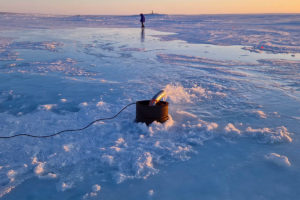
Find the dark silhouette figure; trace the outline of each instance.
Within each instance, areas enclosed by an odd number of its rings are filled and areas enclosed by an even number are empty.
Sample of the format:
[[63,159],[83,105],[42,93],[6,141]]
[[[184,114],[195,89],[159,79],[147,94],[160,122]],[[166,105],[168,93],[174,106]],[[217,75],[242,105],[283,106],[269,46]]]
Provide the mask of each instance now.
[[141,12],[140,17],[141,17],[140,21],[141,23],[141,27],[144,28],[145,26],[144,25],[145,21],[145,17]]

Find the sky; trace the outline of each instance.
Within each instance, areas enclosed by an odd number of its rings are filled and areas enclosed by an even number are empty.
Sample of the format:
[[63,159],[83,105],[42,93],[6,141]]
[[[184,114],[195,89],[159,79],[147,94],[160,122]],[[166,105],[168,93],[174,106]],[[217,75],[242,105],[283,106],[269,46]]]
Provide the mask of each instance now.
[[108,14],[117,15],[124,15],[140,13],[149,13],[153,10],[155,13],[168,14],[228,14],[251,13],[300,13],[300,0],[47,0],[0,0],[0,12],[38,13],[49,14],[87,14],[110,15]]

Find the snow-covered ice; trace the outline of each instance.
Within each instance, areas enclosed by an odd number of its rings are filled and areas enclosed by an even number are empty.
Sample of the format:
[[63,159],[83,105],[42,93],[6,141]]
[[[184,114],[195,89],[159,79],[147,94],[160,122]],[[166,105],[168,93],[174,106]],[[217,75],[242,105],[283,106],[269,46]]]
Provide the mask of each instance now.
[[129,107],[115,120],[99,122],[80,132],[66,133],[49,139],[37,139],[22,137],[0,141],[0,199],[199,199],[300,199],[300,173],[299,140],[300,120],[300,15],[208,15],[192,16],[148,15],[145,30],[139,28],[138,16],[58,16],[0,13],[0,136],[6,136],[23,133],[46,135],[65,129],[79,128],[98,118],[112,116],[129,103],[150,98],[162,88],[166,91],[169,104],[169,119],[165,124],[154,123],[149,126],[135,122],[135,107]]

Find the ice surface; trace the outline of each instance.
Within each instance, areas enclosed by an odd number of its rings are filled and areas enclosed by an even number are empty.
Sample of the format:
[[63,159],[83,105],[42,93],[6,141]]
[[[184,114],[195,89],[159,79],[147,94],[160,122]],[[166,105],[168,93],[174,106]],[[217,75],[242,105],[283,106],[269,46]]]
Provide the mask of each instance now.
[[65,129],[82,127],[99,117],[110,117],[130,102],[151,98],[158,90],[165,89],[169,104],[169,119],[165,124],[153,123],[149,127],[141,123],[135,123],[135,106],[126,109],[116,120],[99,122],[82,132],[67,133],[50,139],[17,138],[10,140],[0,140],[0,199],[146,199],[298,199],[300,182],[299,138],[300,98],[300,79],[299,28],[299,15],[273,15],[177,16],[159,15],[147,16],[147,27],[144,31],[134,27],[139,26],[137,16],[53,16],[0,13],[0,132],[2,136],[26,133],[45,135]]

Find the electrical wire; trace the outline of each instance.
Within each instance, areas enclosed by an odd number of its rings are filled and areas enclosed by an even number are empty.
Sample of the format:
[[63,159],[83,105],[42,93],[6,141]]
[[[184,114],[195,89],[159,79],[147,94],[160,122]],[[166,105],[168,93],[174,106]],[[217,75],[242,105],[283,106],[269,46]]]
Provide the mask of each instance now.
[[130,103],[121,109],[118,113],[111,117],[105,118],[100,118],[93,121],[89,123],[89,124],[82,128],[76,129],[68,129],[60,131],[50,135],[46,135],[42,136],[27,134],[18,134],[10,136],[0,136],[0,139],[8,139],[17,137],[21,136],[25,136],[35,138],[48,138],[56,136],[66,132],[76,132],[81,131],[88,128],[89,127],[95,123],[99,121],[111,120],[115,118],[122,112],[130,106],[135,104],[137,103]]

